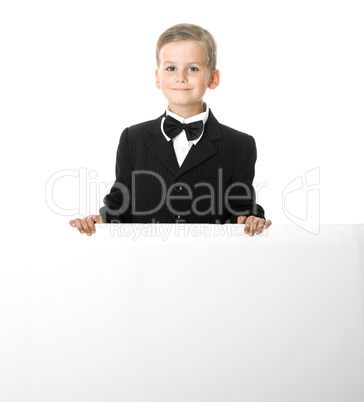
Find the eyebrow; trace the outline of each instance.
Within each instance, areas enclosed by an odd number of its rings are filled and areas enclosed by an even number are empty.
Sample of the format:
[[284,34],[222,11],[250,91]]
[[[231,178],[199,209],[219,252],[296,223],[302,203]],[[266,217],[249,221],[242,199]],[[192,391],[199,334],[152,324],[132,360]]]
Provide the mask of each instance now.
[[[201,63],[197,62],[186,62],[186,64],[197,64],[201,65]],[[166,61],[162,64],[168,64],[166,63],[175,64],[175,62],[170,61]]]

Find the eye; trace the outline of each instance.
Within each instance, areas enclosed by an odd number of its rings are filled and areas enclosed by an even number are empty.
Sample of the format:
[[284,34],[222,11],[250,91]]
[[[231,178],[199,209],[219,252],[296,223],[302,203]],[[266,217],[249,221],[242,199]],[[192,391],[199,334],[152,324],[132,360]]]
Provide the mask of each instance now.
[[190,67],[190,69],[194,69],[191,71],[198,71],[198,68],[194,67]]
[[174,67],[173,66],[170,67],[169,68],[168,66],[167,71],[174,71],[169,69],[174,69]]

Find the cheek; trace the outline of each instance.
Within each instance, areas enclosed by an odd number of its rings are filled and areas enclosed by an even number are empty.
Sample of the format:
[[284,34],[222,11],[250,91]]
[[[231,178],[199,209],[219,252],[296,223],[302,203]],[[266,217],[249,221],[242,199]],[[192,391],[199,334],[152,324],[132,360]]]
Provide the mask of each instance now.
[[161,78],[161,82],[164,86],[165,85],[170,81],[170,77],[167,75],[162,75]]
[[207,86],[207,82],[206,79],[201,78],[200,80],[199,78],[198,84],[201,89],[201,90],[205,88]]

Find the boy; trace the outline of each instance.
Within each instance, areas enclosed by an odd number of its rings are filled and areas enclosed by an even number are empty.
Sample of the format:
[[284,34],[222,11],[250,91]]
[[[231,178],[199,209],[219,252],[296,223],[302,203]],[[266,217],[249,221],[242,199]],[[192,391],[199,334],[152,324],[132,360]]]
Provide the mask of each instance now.
[[256,158],[256,147],[253,137],[219,123],[203,100],[207,88],[214,90],[219,84],[220,72],[216,68],[216,42],[207,30],[192,24],[178,24],[166,30],[159,38],[156,50],[156,85],[168,100],[167,110],[159,118],[134,125],[125,129],[121,135],[117,152],[116,169],[116,180],[108,195],[104,199],[105,206],[100,209],[100,214],[70,221],[71,226],[77,227],[80,233],[95,233],[95,223],[232,223],[245,224],[245,233],[252,235],[271,225],[271,221],[265,221],[263,208],[255,202],[255,193],[252,185]]

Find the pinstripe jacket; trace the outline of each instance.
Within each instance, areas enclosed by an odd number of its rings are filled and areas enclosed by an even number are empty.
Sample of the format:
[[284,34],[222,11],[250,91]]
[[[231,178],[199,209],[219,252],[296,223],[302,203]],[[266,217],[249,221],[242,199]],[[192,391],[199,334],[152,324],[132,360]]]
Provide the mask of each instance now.
[[193,145],[181,166],[178,165],[172,141],[167,141],[161,131],[161,121],[165,113],[156,119],[130,126],[122,131],[116,155],[116,179],[110,191],[103,200],[105,205],[99,209],[104,223],[213,223],[236,223],[238,215],[254,215],[264,218],[264,209],[255,202],[255,192],[252,184],[255,172],[255,164],[257,156],[255,141],[252,136],[219,123],[210,109],[203,136],[197,144]]

